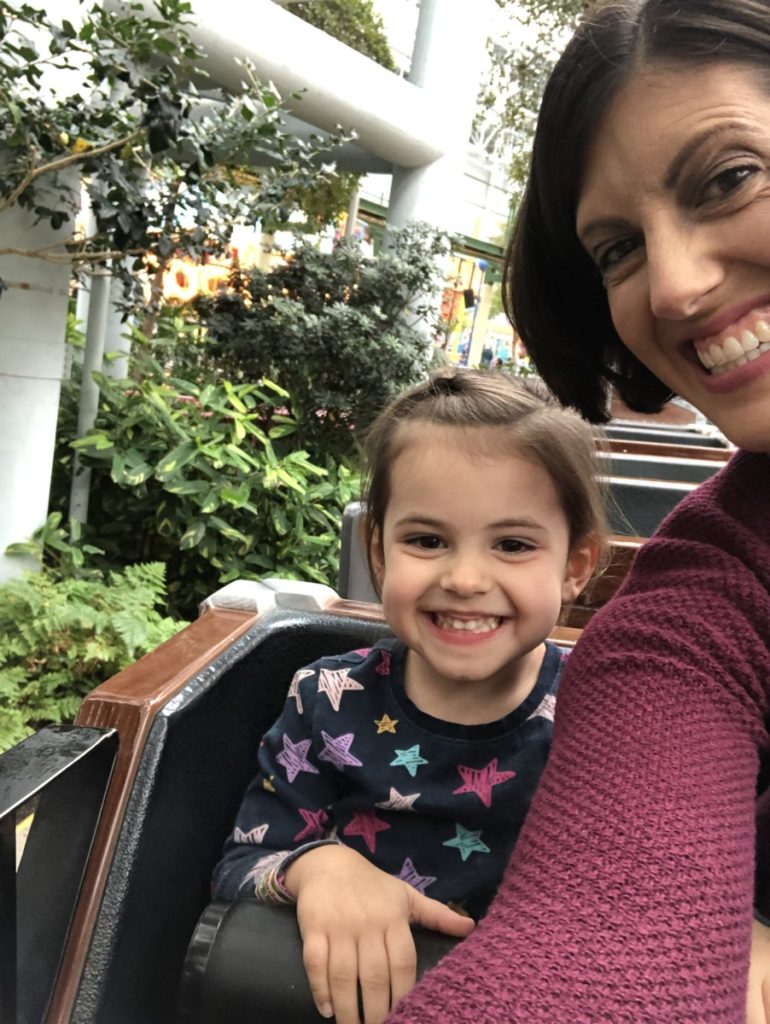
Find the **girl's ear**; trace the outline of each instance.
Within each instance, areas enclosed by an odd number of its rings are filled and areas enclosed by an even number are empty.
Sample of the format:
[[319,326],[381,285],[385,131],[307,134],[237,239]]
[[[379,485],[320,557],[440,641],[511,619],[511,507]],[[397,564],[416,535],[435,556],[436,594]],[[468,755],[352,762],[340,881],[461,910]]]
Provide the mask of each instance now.
[[[384,572],[384,552],[382,542],[381,534],[378,528],[374,526],[369,547],[369,560],[378,590],[381,589]],[[361,534],[363,543],[365,548],[368,541],[368,525],[365,520],[362,520]]]
[[589,535],[576,543],[570,552],[562,585],[562,603],[566,604],[576,599],[591,578],[596,568],[603,546],[600,540],[595,535]]

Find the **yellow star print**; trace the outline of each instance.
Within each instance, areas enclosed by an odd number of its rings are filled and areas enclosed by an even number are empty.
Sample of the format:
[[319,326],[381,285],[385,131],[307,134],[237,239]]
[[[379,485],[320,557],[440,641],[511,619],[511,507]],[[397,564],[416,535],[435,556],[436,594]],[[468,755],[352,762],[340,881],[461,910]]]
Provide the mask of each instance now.
[[374,721],[377,726],[377,734],[385,733],[386,732],[394,734],[396,733],[396,726],[399,720],[397,719],[392,719],[385,713],[382,718]]
[[274,793],[275,791],[272,781],[273,776],[270,776],[270,778],[263,778],[262,782],[263,790]]

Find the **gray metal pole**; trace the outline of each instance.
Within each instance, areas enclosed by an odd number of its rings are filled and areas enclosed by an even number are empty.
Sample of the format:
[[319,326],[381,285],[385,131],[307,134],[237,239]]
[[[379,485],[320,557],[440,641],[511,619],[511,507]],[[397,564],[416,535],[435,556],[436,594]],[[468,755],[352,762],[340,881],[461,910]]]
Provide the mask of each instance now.
[[[112,276],[109,270],[100,268],[94,271],[91,278],[91,292],[82,370],[83,374],[78,416],[77,437],[83,437],[95,423],[99,404],[100,389],[93,377],[93,373],[102,371],[106,326],[109,307],[109,299]],[[73,474],[70,496],[69,516],[83,523],[87,521],[91,473],[90,469],[81,465],[77,452],[73,464]]]

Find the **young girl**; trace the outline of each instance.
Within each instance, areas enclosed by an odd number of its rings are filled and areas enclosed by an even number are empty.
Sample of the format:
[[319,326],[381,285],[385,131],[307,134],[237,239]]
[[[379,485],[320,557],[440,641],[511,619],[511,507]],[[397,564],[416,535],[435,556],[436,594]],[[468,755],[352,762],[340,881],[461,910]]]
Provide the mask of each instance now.
[[467,935],[494,895],[548,756],[562,653],[547,640],[565,603],[575,599],[594,572],[604,535],[603,501],[595,473],[593,433],[586,423],[531,386],[498,373],[443,370],[392,403],[374,423],[367,441],[365,486],[369,567],[394,637],[365,650],[323,659],[295,673],[283,713],[259,746],[259,773],[249,786],[214,879],[217,898],[296,902],[309,981],[319,1012],[344,1024],[358,1021],[357,981],[361,984],[366,1023],[377,1024],[415,981],[415,956],[410,921],[460,937]]

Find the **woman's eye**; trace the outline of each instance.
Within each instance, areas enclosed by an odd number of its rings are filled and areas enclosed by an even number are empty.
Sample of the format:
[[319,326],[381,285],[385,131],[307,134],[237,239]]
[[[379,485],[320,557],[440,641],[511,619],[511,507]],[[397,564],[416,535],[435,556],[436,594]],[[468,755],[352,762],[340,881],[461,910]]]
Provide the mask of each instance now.
[[714,199],[720,199],[731,194],[738,189],[757,172],[758,168],[753,165],[736,165],[721,171],[707,182],[701,193],[700,201],[704,202]]
[[498,550],[508,554],[516,554],[532,550],[534,545],[524,541],[512,538],[506,538],[497,542],[496,546]]
[[415,535],[406,538],[405,541],[408,545],[427,550],[434,550],[443,546],[443,542],[440,537],[433,535]]
[[625,258],[636,250],[641,243],[637,237],[630,236],[609,244],[598,251],[595,258],[598,266],[602,274],[610,271]]

